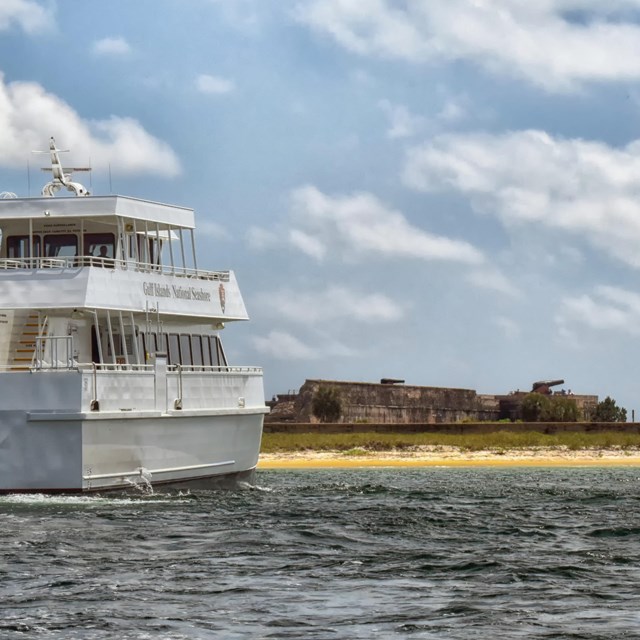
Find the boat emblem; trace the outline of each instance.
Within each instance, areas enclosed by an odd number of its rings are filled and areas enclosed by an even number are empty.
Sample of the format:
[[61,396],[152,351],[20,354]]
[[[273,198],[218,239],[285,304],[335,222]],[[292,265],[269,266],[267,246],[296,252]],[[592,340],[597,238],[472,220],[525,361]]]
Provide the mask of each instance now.
[[221,282],[218,289],[218,290],[221,309],[223,314],[224,312],[225,314],[225,304],[226,294],[224,286]]

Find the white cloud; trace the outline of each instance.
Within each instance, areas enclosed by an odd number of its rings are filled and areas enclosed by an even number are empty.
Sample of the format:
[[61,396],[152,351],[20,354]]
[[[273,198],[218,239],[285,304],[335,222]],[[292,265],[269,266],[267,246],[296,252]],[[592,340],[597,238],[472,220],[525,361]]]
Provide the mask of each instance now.
[[613,257],[640,269],[640,180],[640,140],[634,141],[622,148],[613,148],[603,143],[576,139],[558,139],[540,131],[521,131],[501,135],[479,134],[438,136],[429,143],[408,151],[403,180],[410,186],[423,191],[452,190],[467,194],[476,208],[499,216],[508,226],[534,224],[577,234]]
[[466,117],[467,113],[467,101],[466,97],[459,97],[457,98],[448,98],[438,114],[438,119],[448,123],[451,123],[459,121]]
[[120,56],[129,54],[131,51],[131,47],[125,39],[121,37],[109,37],[97,41],[94,43],[92,48],[93,52],[99,55],[111,55]]
[[95,121],[83,119],[71,106],[55,95],[47,92],[42,86],[34,82],[18,82],[6,83],[0,73],[0,166],[12,167],[23,166],[29,158],[31,149],[47,149],[50,136],[54,136],[59,147],[70,148],[73,152],[67,159],[75,158],[75,163],[87,162],[90,157],[93,168],[105,168],[110,162],[114,169],[132,174],[146,173],[173,176],[180,172],[180,165],[177,157],[169,145],[149,134],[138,121],[131,118],[112,116],[108,119]]
[[207,0],[212,4],[218,7],[219,11],[219,16],[228,26],[238,30],[245,35],[255,35],[259,34],[271,8],[270,4],[262,1],[264,0]]
[[215,222],[204,220],[205,221],[199,220],[197,229],[199,237],[200,236],[208,237],[212,239],[228,239],[230,236],[227,230],[221,225]]
[[262,250],[278,244],[279,238],[277,234],[259,227],[251,226],[246,233],[247,244],[252,248]]
[[265,337],[253,337],[253,345],[260,352],[275,359],[287,361],[296,360],[317,360],[325,358],[350,357],[357,355],[355,351],[335,341],[324,337],[318,346],[309,346],[288,332],[273,330]]
[[326,253],[326,248],[320,240],[298,229],[292,229],[289,234],[289,242],[295,247],[311,257],[321,261]]
[[306,345],[295,337],[288,333],[281,331],[271,331],[267,337],[257,337],[253,338],[254,347],[260,352],[278,359],[287,360],[296,360],[315,359],[319,357],[318,351]]
[[586,327],[594,330],[620,332],[635,335],[640,334],[640,294],[616,287],[606,286],[598,286],[591,295],[585,294],[565,299],[558,314],[555,319],[562,335],[572,336],[572,328],[578,326]]
[[208,94],[226,94],[235,91],[235,83],[229,79],[205,74],[200,74],[196,80],[196,87],[201,93]]
[[260,298],[259,305],[263,308],[271,309],[279,317],[307,325],[321,325],[340,319],[347,319],[351,322],[376,323],[399,321],[404,314],[404,309],[382,293],[365,294],[338,286],[332,286],[323,291],[313,292],[300,292],[287,289],[263,294]]
[[487,266],[471,271],[468,276],[467,280],[477,287],[495,291],[501,293],[514,297],[520,297],[520,292],[504,274],[495,267]]
[[[586,81],[632,81],[640,78],[640,26],[633,19],[640,6],[639,0],[618,0],[611,2],[588,0],[544,0],[528,2],[469,0],[407,0],[401,3],[393,0],[308,0],[297,4],[297,18],[319,32],[328,34],[341,45],[354,53],[428,63],[464,59],[494,72],[524,77],[529,81],[552,90],[565,90]],[[583,12],[585,20],[571,20],[570,12]]]
[[389,128],[387,132],[387,136],[392,139],[410,137],[416,135],[424,127],[425,119],[419,116],[413,114],[403,105],[396,105],[391,103],[387,100],[381,100],[379,103],[380,108],[386,113],[389,119]]
[[432,234],[410,224],[402,213],[390,208],[369,192],[345,196],[328,196],[312,185],[294,190],[291,197],[293,225],[305,226],[304,233],[309,237],[315,237],[317,244],[317,255],[320,255],[320,247],[342,253],[346,260],[365,255],[379,255],[391,258],[401,257],[428,260],[440,260],[479,265],[484,259],[481,252],[466,242]]
[[53,23],[53,17],[50,10],[31,0],[3,0],[0,3],[0,31],[9,29],[14,23],[18,25],[27,33],[31,33],[43,30]]

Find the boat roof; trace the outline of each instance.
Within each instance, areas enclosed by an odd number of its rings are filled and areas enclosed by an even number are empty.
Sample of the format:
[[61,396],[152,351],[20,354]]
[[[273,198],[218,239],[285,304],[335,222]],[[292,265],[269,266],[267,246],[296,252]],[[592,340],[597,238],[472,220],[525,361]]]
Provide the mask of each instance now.
[[0,199],[0,222],[33,219],[72,218],[101,219],[117,217],[161,225],[163,227],[193,229],[195,226],[193,209],[120,195],[110,195],[106,196],[12,198]]

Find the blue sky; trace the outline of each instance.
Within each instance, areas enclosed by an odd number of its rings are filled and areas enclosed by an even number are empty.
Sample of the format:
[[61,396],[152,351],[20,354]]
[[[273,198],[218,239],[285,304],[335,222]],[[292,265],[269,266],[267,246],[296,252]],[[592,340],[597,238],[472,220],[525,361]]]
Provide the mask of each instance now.
[[113,0],[109,3],[51,0],[5,0],[0,6],[0,189],[28,195],[27,162],[32,195],[38,194],[42,179],[30,150],[44,148],[50,135],[73,152],[74,163],[92,162],[92,192],[109,193],[109,165],[114,192],[195,207],[202,267],[235,269],[252,321],[225,329],[226,348],[233,363],[264,366],[267,396],[299,387],[306,377],[369,381],[394,376],[412,384],[472,388],[484,393],[505,393],[546,378],[562,378],[573,392],[611,395],[630,410],[640,407],[640,288],[640,0],[492,0]]

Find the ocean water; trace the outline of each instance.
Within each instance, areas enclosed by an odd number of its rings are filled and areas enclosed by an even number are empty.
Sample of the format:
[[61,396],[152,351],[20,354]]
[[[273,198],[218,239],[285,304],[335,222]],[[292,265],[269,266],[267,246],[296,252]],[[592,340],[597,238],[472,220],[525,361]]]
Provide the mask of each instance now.
[[259,472],[256,486],[243,485],[234,490],[165,495],[49,497],[43,496],[0,496],[0,639],[126,639],[295,638],[315,639],[428,638],[448,639],[523,638],[640,638],[640,469],[589,468],[463,469],[432,468],[426,469],[362,469]]

